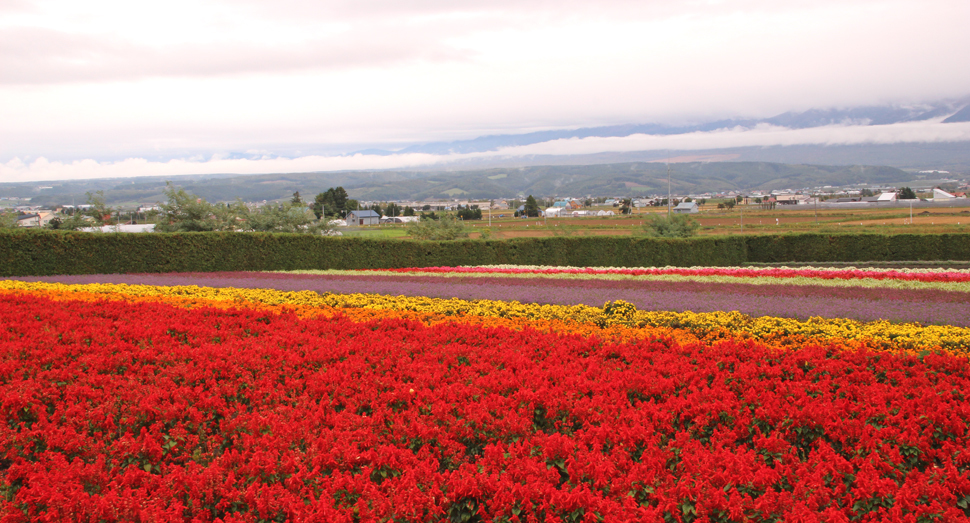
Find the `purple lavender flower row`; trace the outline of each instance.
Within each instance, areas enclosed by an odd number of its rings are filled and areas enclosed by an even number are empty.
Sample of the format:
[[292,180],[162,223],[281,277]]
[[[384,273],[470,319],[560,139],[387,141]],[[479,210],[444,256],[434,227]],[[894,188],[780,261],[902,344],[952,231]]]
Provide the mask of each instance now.
[[[24,281],[42,281],[68,283],[120,283],[154,285],[195,285],[215,287],[266,288],[288,291],[308,290],[323,293],[368,293],[388,295],[424,296],[440,298],[487,299],[528,303],[602,306],[605,302],[620,299],[633,303],[638,309],[705,312],[737,310],[752,316],[773,316],[806,319],[813,316],[856,319],[862,321],[883,320],[961,326],[970,326],[970,302],[962,294],[943,291],[887,290],[878,295],[862,289],[813,288],[803,286],[730,284],[650,282],[635,282],[555,280],[544,282],[511,278],[465,279],[430,277],[301,275],[262,273],[169,273],[165,274],[95,275],[29,277],[15,278]],[[891,299],[897,294],[904,299]]]
[[[742,294],[758,296],[792,296],[878,300],[893,300],[917,302],[962,303],[970,302],[970,293],[935,289],[907,289],[816,286],[809,285],[724,283],[718,282],[686,281],[624,280],[528,278],[495,276],[485,277],[428,276],[372,274],[351,275],[345,274],[332,275],[306,274],[266,273],[267,278],[280,280],[318,278],[329,280],[402,282],[451,283],[486,286],[501,285],[505,286],[540,287],[600,288],[627,291],[674,291],[731,294]],[[251,272],[220,273],[245,278]],[[192,276],[205,277],[205,273],[192,273]]]

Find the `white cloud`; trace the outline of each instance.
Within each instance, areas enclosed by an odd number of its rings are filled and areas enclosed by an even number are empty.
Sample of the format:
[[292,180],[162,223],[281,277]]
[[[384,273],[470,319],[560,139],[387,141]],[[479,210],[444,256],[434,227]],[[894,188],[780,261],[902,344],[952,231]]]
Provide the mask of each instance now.
[[970,123],[913,122],[878,126],[831,126],[803,129],[792,129],[770,126],[760,126],[753,129],[731,129],[666,136],[637,134],[624,137],[597,137],[556,140],[523,146],[501,148],[495,151],[448,155],[414,154],[331,156],[305,156],[292,159],[266,156],[253,159],[230,159],[216,155],[206,161],[194,160],[174,160],[156,163],[139,157],[116,162],[98,162],[90,159],[70,162],[52,162],[42,157],[29,163],[17,158],[0,165],[0,179],[7,181],[31,181],[142,176],[173,176],[191,174],[252,174],[432,167],[459,161],[544,155],[565,155],[662,150],[681,151],[757,146],[885,144],[923,142],[970,142]]
[[867,126],[849,126],[837,125],[799,129],[795,129],[766,125],[760,125],[752,129],[735,128],[675,135],[652,135],[638,134],[622,137],[596,137],[563,139],[523,146],[498,149],[495,154],[515,156],[538,155],[567,155],[600,153],[669,150],[700,150],[756,146],[827,145],[842,145],[947,142],[970,141],[970,123],[909,122],[889,125]]

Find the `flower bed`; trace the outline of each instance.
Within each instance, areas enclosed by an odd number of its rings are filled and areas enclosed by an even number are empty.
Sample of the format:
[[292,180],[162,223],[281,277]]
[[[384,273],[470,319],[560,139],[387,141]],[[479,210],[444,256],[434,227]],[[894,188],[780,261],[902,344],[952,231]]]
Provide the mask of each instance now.
[[759,268],[739,267],[700,267],[620,268],[586,267],[514,266],[503,266],[437,267],[390,269],[369,269],[373,271],[388,272],[437,273],[460,274],[464,273],[481,274],[570,274],[593,275],[630,275],[635,276],[656,275],[706,276],[755,277],[787,278],[798,277],[850,280],[854,279],[903,280],[929,282],[970,282],[970,270],[938,269],[889,269],[827,268],[805,267],[792,268],[786,267],[763,267]]
[[[617,303],[599,310],[355,296],[338,297],[264,290],[55,285],[6,282],[0,295],[0,405],[6,423],[0,424],[4,468],[0,485],[0,511],[7,520],[134,520],[519,521],[964,520],[970,496],[968,366],[965,358],[932,352],[917,355],[876,353],[862,345],[802,342],[796,350],[732,335],[702,340],[657,334],[611,342],[600,334],[632,329],[639,312]],[[533,314],[542,327],[572,317],[573,332],[535,330],[523,316],[482,323],[483,312]],[[577,329],[589,320],[616,320],[617,325]],[[332,309],[352,302],[361,308]]]
[[956,355],[970,355],[970,329],[957,326],[925,326],[909,323],[893,323],[885,321],[863,322],[842,318],[826,318],[814,317],[806,321],[771,316],[753,317],[735,312],[720,311],[705,313],[637,310],[635,306],[619,300],[607,303],[604,307],[547,305],[489,300],[440,299],[423,296],[391,296],[376,294],[320,294],[310,291],[286,291],[224,287],[166,286],[111,284],[68,285],[56,283],[8,281],[0,283],[0,290],[71,293],[77,291],[107,296],[179,297],[205,304],[212,300],[223,302],[278,305],[283,304],[298,307],[409,311],[457,317],[468,316],[550,321],[560,321],[597,326],[662,327],[684,329],[699,337],[716,339],[726,332],[736,336],[745,336],[796,347],[810,341],[856,342],[873,350],[914,351],[942,349]]
[[[686,276],[680,275],[628,276],[616,280],[572,275],[564,279],[527,275],[512,276],[506,273],[487,273],[465,277],[466,273],[399,273],[392,271],[341,271],[314,274],[272,273],[187,273],[26,277],[20,280],[71,283],[121,283],[171,286],[186,285],[245,288],[270,288],[287,291],[307,290],[324,293],[450,298],[544,304],[600,306],[605,302],[620,299],[631,303],[641,310],[706,313],[736,311],[749,316],[767,316],[808,320],[813,317],[842,318],[865,322],[881,321],[969,327],[970,321],[970,283],[925,282],[894,280],[833,280],[801,278],[797,285],[781,278],[744,278],[720,276]],[[912,288],[867,287],[818,285],[819,282],[904,283]],[[673,281],[657,281],[652,278],[678,278]],[[710,278],[724,278],[727,282],[713,282]],[[764,280],[753,285],[752,279]]]

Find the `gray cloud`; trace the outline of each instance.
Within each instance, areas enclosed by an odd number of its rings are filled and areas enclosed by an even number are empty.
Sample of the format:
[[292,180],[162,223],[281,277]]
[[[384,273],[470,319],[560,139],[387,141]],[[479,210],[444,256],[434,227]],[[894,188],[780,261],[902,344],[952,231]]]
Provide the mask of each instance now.
[[15,13],[30,12],[32,9],[32,3],[27,0],[0,0],[0,13]]
[[[307,2],[303,0],[277,0],[271,3],[260,0],[234,0],[233,6],[244,5],[263,16],[293,20],[368,19],[399,19],[403,17],[440,17],[470,15],[500,15],[505,23],[513,23],[517,19],[527,19],[531,22],[549,22],[577,17],[635,17],[661,19],[680,16],[707,17],[733,13],[775,13],[831,5],[844,5],[844,0],[732,0],[712,2],[707,0],[470,0],[456,2],[452,0],[416,0],[405,2],[397,0],[332,0],[324,2]],[[856,4],[883,4],[885,0],[856,0]]]
[[[775,2],[763,0],[733,0],[717,2],[690,0],[644,2],[640,0],[502,0],[455,2],[451,0],[418,0],[410,3],[393,0],[344,0],[323,2],[242,0],[221,4],[227,19],[275,23],[277,28],[293,27],[310,30],[322,24],[341,24],[347,30],[334,37],[310,39],[284,45],[260,43],[259,36],[247,41],[220,36],[219,21],[212,21],[213,33],[197,35],[201,43],[147,44],[108,33],[73,32],[29,25],[0,25],[0,84],[35,84],[81,82],[107,82],[152,77],[198,77],[231,74],[378,67],[416,61],[436,62],[466,60],[475,55],[468,50],[455,47],[451,39],[478,33],[499,33],[509,30],[526,31],[581,20],[631,21],[675,18],[706,19],[719,16],[743,14],[747,16],[821,7],[835,0]],[[0,0],[0,12],[35,10],[35,3],[24,0]],[[865,3],[880,4],[886,0],[871,0]]]
[[116,37],[75,34],[40,28],[15,28],[0,31],[0,84],[49,84],[79,82],[105,82],[152,77],[201,77],[234,74],[294,71],[305,69],[339,69],[386,66],[397,63],[419,61],[459,61],[468,59],[469,53],[419,35],[399,35],[402,39],[329,38],[282,46],[260,46],[245,42],[220,42],[213,44],[182,44],[165,47],[146,46]]

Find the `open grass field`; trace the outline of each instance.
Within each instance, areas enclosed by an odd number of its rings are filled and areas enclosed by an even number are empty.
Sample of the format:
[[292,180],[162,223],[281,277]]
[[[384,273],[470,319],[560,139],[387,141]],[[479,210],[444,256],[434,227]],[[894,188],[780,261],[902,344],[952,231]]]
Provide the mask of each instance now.
[[407,236],[406,230],[402,227],[383,226],[381,227],[360,227],[342,228],[341,233],[345,236],[353,237],[376,238],[402,238]]
[[[701,224],[698,234],[705,235],[751,234],[772,234],[782,232],[867,232],[893,234],[910,233],[951,233],[970,232],[970,208],[915,209],[911,220],[909,209],[819,209],[817,215],[813,208],[762,210],[758,205],[749,208],[728,210],[705,210],[691,216]],[[508,211],[493,211],[490,227],[487,212],[483,220],[467,222],[472,238],[480,237],[482,229],[489,229],[492,239],[506,239],[522,237],[627,235],[642,234],[642,225],[655,216],[665,216],[665,209],[653,210],[637,209],[634,214],[625,216],[568,218],[535,218],[527,219],[513,218]],[[360,229],[349,234],[383,235],[387,237],[406,237],[406,226],[384,226]]]

